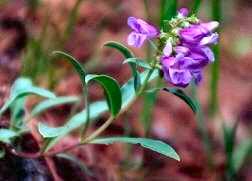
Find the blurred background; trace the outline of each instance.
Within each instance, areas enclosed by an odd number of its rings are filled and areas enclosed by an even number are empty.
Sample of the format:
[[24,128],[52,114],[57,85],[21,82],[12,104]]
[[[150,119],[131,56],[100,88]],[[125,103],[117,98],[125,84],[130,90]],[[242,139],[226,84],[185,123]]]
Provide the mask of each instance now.
[[[186,89],[187,93],[198,98],[203,109],[199,116],[195,116],[188,106],[175,96],[163,93],[151,97],[147,96],[138,101],[134,108],[119,118],[105,133],[109,135],[122,135],[145,136],[160,139],[172,145],[177,151],[181,157],[181,163],[163,157],[155,153],[135,147],[118,144],[110,146],[92,146],[76,148],[70,152],[80,163],[66,161],[59,158],[55,158],[58,175],[65,180],[176,180],[180,181],[201,180],[224,180],[230,178],[240,180],[252,180],[252,142],[251,137],[252,131],[252,30],[252,0],[247,0],[178,0],[177,7],[195,8],[198,15],[204,21],[216,20],[220,21],[220,45],[215,47],[217,63],[211,67],[205,69],[204,78],[196,92],[190,88]],[[111,40],[120,42],[126,45],[126,39],[130,30],[127,25],[127,17],[134,16],[147,20],[158,27],[162,16],[162,0],[33,0],[0,0],[0,106],[8,98],[11,85],[20,76],[30,77],[36,85],[54,90],[58,95],[80,95],[82,90],[78,75],[72,69],[70,65],[62,61],[52,61],[51,52],[55,50],[62,50],[69,53],[75,57],[82,63],[89,73],[103,73],[115,77],[121,85],[131,76],[130,70],[126,65],[122,65],[123,57],[116,51],[102,47],[105,42]],[[49,124],[55,126],[62,125],[74,109],[80,110],[81,105],[71,106],[67,105],[49,111],[41,116],[38,120],[45,120]],[[0,161],[0,180],[5,180],[16,166],[10,165],[9,159]],[[91,102],[103,98],[103,91],[93,84],[90,89]],[[61,147],[76,142],[75,133],[66,137],[57,147]],[[138,57],[147,57],[149,46],[139,49],[132,49]],[[8,126],[8,114],[0,119],[0,127]],[[94,129],[103,123],[108,115],[104,115],[93,127]],[[27,104],[28,108],[33,106],[38,100],[32,97]],[[78,165],[86,165],[84,172]],[[234,160],[229,157],[235,152]],[[237,133],[232,137],[233,130]]]

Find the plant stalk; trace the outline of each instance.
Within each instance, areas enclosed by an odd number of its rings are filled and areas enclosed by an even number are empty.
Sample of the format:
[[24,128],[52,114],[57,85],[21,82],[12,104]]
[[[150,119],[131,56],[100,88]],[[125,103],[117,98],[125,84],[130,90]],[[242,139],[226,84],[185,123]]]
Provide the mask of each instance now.
[[133,100],[124,108],[116,115],[118,116],[112,117],[114,116],[110,116],[104,124],[95,131],[89,136],[82,141],[81,144],[85,144],[92,141],[93,140],[101,134],[114,120],[115,119],[128,110],[131,106],[143,92],[145,89],[147,85],[149,79],[154,70],[154,68],[148,72],[148,73],[143,83]]

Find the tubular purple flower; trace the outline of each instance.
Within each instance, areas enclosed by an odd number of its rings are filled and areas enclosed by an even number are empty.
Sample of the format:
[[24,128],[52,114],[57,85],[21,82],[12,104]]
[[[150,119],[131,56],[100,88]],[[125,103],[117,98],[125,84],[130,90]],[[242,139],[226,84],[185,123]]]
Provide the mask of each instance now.
[[213,61],[214,61],[214,55],[210,48],[206,46],[192,47],[187,47],[182,45],[174,48],[177,55],[173,56],[167,56],[165,55],[161,57],[162,70],[163,70],[165,80],[170,83],[176,86],[182,87],[186,87],[190,83],[192,79],[194,79],[197,85],[202,79],[202,69],[208,64]]
[[127,40],[128,44],[135,47],[141,47],[146,39],[151,39],[156,37],[159,35],[159,31],[153,26],[144,21],[145,20],[134,18],[136,17],[129,17],[128,20],[128,25],[132,28],[133,32],[130,33]]
[[[202,40],[204,45],[214,43],[216,43],[218,39],[218,34],[216,33],[212,34],[212,31],[218,27],[219,25],[219,23],[215,21],[212,21],[212,22],[196,24],[197,25],[192,25],[186,28],[181,29],[179,33],[179,35],[181,39],[181,41],[186,43],[189,44],[194,44],[192,45],[200,44]],[[209,37],[206,39],[204,39],[204,38]]]
[[189,13],[189,10],[186,8],[182,8],[178,10],[178,15],[182,17],[187,17]]
[[218,33],[214,33],[210,34],[210,35],[205,37],[201,39],[200,44],[202,46],[214,44],[218,44],[217,43],[219,39],[219,37]]
[[166,44],[163,50],[163,54],[166,56],[170,56],[171,55],[173,50],[172,43],[168,40],[166,43]]
[[161,59],[162,67],[164,75],[165,80],[176,86],[182,87],[186,87],[191,81],[194,77],[194,74],[188,69],[187,68],[189,65],[192,59],[188,57],[185,57],[181,54],[174,57],[163,56]]

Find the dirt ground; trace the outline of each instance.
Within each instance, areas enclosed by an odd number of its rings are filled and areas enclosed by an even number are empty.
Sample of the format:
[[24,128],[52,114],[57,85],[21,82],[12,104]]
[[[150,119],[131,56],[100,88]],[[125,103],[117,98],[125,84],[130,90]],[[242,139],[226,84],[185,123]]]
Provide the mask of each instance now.
[[[221,124],[225,122],[230,125],[236,121],[240,122],[237,138],[237,142],[251,136],[252,120],[252,45],[252,26],[251,22],[252,14],[252,1],[233,0],[227,7],[230,11],[224,12],[224,20],[222,24],[221,39],[221,60],[219,88],[218,94],[219,98],[219,113],[213,118],[205,116],[213,145],[213,167],[207,167],[207,157],[196,123],[196,119],[194,115],[184,102],[171,95],[164,93],[158,95],[157,102],[153,112],[153,124],[149,137],[161,139],[174,147],[181,157],[181,162],[177,162],[146,150],[134,146],[132,155],[127,154],[128,145],[115,144],[110,146],[88,146],[75,148],[69,152],[87,166],[86,171],[75,162],[71,162],[63,157],[52,157],[58,175],[64,180],[165,180],[170,181],[223,180],[226,161],[225,162],[224,148],[221,129]],[[0,6],[0,106],[8,98],[11,85],[22,72],[22,63],[30,38],[38,38],[43,30],[43,24],[48,20],[48,27],[44,36],[43,47],[44,54],[48,54],[56,48],[62,48],[80,60],[86,65],[90,73],[104,73],[114,76],[121,84],[130,77],[130,71],[127,66],[122,65],[122,57],[116,52],[103,48],[103,43],[109,40],[118,41],[124,43],[129,31],[126,21],[128,16],[146,17],[142,1],[138,0],[119,1],[115,0],[101,1],[103,0],[85,1],[81,4],[76,24],[72,32],[64,42],[63,47],[57,44],[58,32],[62,32],[66,24],[68,14],[73,7],[75,1],[71,0],[62,2],[58,0],[51,1],[46,0],[37,8],[29,7],[24,0],[14,0]],[[0,162],[0,180],[18,180],[22,178],[35,178],[35,180],[52,180],[52,176],[48,172],[47,165],[43,159],[30,160],[19,158],[9,154]],[[80,95],[82,90],[78,76],[74,71],[70,70],[70,66],[58,61],[55,65],[55,76],[53,88],[58,95]],[[120,135],[125,134],[125,122],[130,125],[130,135],[143,136],[144,132],[139,119],[139,113],[142,107],[142,101],[140,99],[131,111],[121,117],[106,131],[106,135]],[[68,105],[49,111],[34,121],[46,120],[52,125],[63,125],[72,108]],[[209,70],[206,68],[204,80],[199,86],[199,96],[205,115],[207,115],[209,95]],[[238,180],[252,181],[252,160],[248,159],[238,175]],[[58,149],[76,142],[76,134],[74,133],[61,141],[55,149]],[[24,147],[29,151],[35,151],[37,146],[28,134],[23,141]],[[96,86],[92,86],[90,92],[91,100],[97,100],[103,96],[103,92]],[[46,87],[50,86],[44,73],[39,73],[34,81],[39,85]],[[158,3],[151,1],[153,9],[150,14],[154,21],[158,19]],[[0,127],[7,127],[9,122],[9,115],[5,114],[0,120]],[[91,130],[99,126],[108,117],[104,114]],[[133,49],[140,58],[146,56],[143,50]],[[32,97],[27,104],[28,109],[38,100]],[[203,7],[200,15],[206,19],[205,14],[206,7]],[[184,1],[185,5],[190,1]]]

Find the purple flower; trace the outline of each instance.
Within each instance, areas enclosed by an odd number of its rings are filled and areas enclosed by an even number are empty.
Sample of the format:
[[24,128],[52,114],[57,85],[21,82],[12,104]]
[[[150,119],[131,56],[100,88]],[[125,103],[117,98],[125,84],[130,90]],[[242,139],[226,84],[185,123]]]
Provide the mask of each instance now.
[[[172,48],[167,42],[163,50],[164,55],[161,59],[161,62],[165,80],[176,86],[185,87],[194,79],[197,84],[201,81],[202,77],[202,69],[208,64],[214,61],[214,55],[212,51],[208,46],[212,44],[217,44],[219,36],[218,33],[213,33],[214,29],[218,27],[218,22],[212,21],[214,22],[205,23],[193,24],[186,28],[182,28],[179,32],[179,42],[176,47]],[[183,14],[183,10],[179,13]]]
[[186,8],[181,8],[180,10],[179,8],[178,15],[182,17],[187,17],[189,13],[189,10]]
[[173,57],[163,56],[161,59],[162,67],[164,75],[165,80],[176,86],[182,87],[186,87],[191,81],[194,77],[194,72],[187,68],[189,65],[192,59],[188,57],[185,57],[181,55],[177,55],[179,56]]
[[141,19],[138,19],[134,17],[129,17],[128,20],[128,25],[132,28],[133,32],[130,33],[127,40],[128,44],[135,47],[141,47],[146,39],[151,39],[156,37],[159,35],[159,31],[153,26],[149,24]]
[[183,87],[185,87],[194,79],[197,84],[202,80],[202,69],[208,64],[213,61],[214,61],[214,55],[210,48],[206,46],[194,47],[188,47],[180,45],[181,46],[176,46],[174,49],[176,54],[172,56],[168,56],[164,55],[165,56],[161,57],[161,62],[165,80],[172,84],[176,86]]
[[219,36],[218,33],[214,33],[210,34],[210,35],[205,37],[201,39],[200,44],[200,46],[210,45],[213,44],[217,44],[218,40],[219,40]]
[[214,61],[214,55],[212,51],[209,47],[205,46],[178,46],[175,48],[175,52],[178,54],[182,54],[184,57],[188,57],[192,59],[191,60],[190,66],[186,67],[188,68],[195,69],[203,68],[206,65]]
[[166,56],[170,56],[171,55],[173,50],[171,41],[168,40],[166,43],[166,44],[163,50],[163,54]]
[[214,29],[216,29],[219,25],[219,23],[215,21],[212,21],[212,22],[196,24],[190,26],[186,28],[181,29],[179,33],[180,37],[182,42],[193,45],[206,45],[213,44],[217,43],[218,39],[218,34],[216,33],[212,33]]

